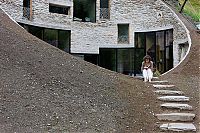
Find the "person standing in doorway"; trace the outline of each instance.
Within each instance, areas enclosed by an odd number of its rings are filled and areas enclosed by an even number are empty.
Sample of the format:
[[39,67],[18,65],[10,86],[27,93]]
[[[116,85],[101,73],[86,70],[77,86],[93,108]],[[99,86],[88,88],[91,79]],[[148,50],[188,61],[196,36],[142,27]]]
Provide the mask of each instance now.
[[146,55],[143,59],[142,65],[141,68],[142,73],[144,78],[144,82],[147,82],[148,80],[150,83],[153,77],[153,62],[151,61],[151,57],[148,55]]

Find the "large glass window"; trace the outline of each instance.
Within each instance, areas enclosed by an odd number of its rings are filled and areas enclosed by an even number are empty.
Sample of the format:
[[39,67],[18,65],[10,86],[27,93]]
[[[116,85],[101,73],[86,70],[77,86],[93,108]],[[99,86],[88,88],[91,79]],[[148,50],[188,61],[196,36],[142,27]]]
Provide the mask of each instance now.
[[71,32],[67,30],[63,30],[51,29],[41,27],[26,25],[27,24],[18,23],[22,26],[30,33],[35,36],[42,40],[43,40],[48,43],[66,52],[70,53],[71,37]]
[[135,49],[133,50],[135,50],[134,61],[134,74],[137,75],[142,75],[141,69],[141,65],[142,65],[143,58],[145,55],[145,53],[144,49],[140,48],[141,49],[137,48]]
[[157,63],[156,61],[157,66],[156,64],[158,70],[160,71],[158,72],[164,73],[165,69],[165,64],[164,66],[165,58],[165,47],[164,49],[165,45],[165,31],[159,31],[161,32],[156,32],[156,57]]
[[84,56],[84,60],[96,65],[98,65],[98,55],[94,54],[85,54]]
[[166,46],[165,50],[166,48],[166,58],[165,56],[166,60],[166,71],[171,70],[169,69],[173,68],[173,30],[167,30],[166,33],[165,37],[166,39],[165,48]]
[[129,42],[129,24],[118,24],[118,43],[123,43],[128,44]]
[[134,50],[132,49],[117,49],[117,72],[118,72],[128,75],[132,75],[132,73],[134,69],[134,60],[133,62],[134,56]]
[[169,30],[158,31],[148,32],[139,32],[135,33],[135,47],[136,49],[141,48],[145,50],[145,54],[147,54],[151,56],[154,63],[154,65],[160,73],[163,73],[172,68],[173,68],[173,29],[169,29]]
[[155,32],[150,32],[146,33],[146,54],[150,56],[151,56],[153,62],[155,63]]
[[116,67],[117,62],[116,61],[117,57],[116,59],[116,49],[100,49],[100,55],[99,53],[100,57],[99,58],[100,64],[99,64],[100,66],[110,70],[115,71],[117,70]]
[[60,49],[64,51],[69,53],[70,51],[70,33],[71,35],[70,31],[59,30],[58,33],[59,40],[58,47]]
[[28,26],[28,31],[33,35],[37,37],[38,37],[38,38],[43,40],[43,28],[34,26]]
[[58,47],[58,31],[57,30],[49,29],[44,29],[44,41],[56,47]]
[[145,43],[146,45],[145,38],[145,33],[135,33],[135,47],[138,48],[145,48]]

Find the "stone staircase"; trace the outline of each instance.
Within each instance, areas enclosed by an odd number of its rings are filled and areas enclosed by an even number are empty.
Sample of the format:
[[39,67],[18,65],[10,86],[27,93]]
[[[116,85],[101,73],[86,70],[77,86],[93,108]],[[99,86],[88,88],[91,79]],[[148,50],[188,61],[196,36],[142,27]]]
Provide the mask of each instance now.
[[196,128],[194,124],[193,123],[195,116],[196,115],[190,112],[194,109],[186,102],[189,102],[190,98],[186,96],[184,96],[184,92],[177,90],[175,85],[168,84],[168,81],[164,80],[164,81],[155,80],[157,81],[152,81],[151,83],[156,90],[153,91],[158,95],[157,100],[159,100],[162,102],[163,102],[160,106],[163,110],[164,112],[155,115],[159,121],[158,123],[162,123],[159,125],[159,129],[164,132],[196,132]]

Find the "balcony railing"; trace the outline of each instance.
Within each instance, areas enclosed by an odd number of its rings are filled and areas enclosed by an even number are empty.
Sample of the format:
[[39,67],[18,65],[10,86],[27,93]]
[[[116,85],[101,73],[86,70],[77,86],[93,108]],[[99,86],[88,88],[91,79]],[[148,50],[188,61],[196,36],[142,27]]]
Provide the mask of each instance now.
[[23,17],[27,18],[29,21],[31,17],[30,11],[30,8],[28,7],[23,7]]
[[109,8],[100,8],[100,19],[110,19],[110,13]]

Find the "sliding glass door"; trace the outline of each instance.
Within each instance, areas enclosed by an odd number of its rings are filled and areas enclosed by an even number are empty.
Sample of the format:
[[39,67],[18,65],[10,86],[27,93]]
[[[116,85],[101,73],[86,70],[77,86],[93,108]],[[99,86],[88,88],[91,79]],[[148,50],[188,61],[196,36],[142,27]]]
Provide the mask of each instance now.
[[135,48],[140,48],[144,49],[145,53],[145,55],[147,54],[151,56],[154,64],[154,67],[161,73],[163,73],[173,68],[173,29],[169,29],[169,30],[158,31],[148,32],[136,32],[135,35]]

